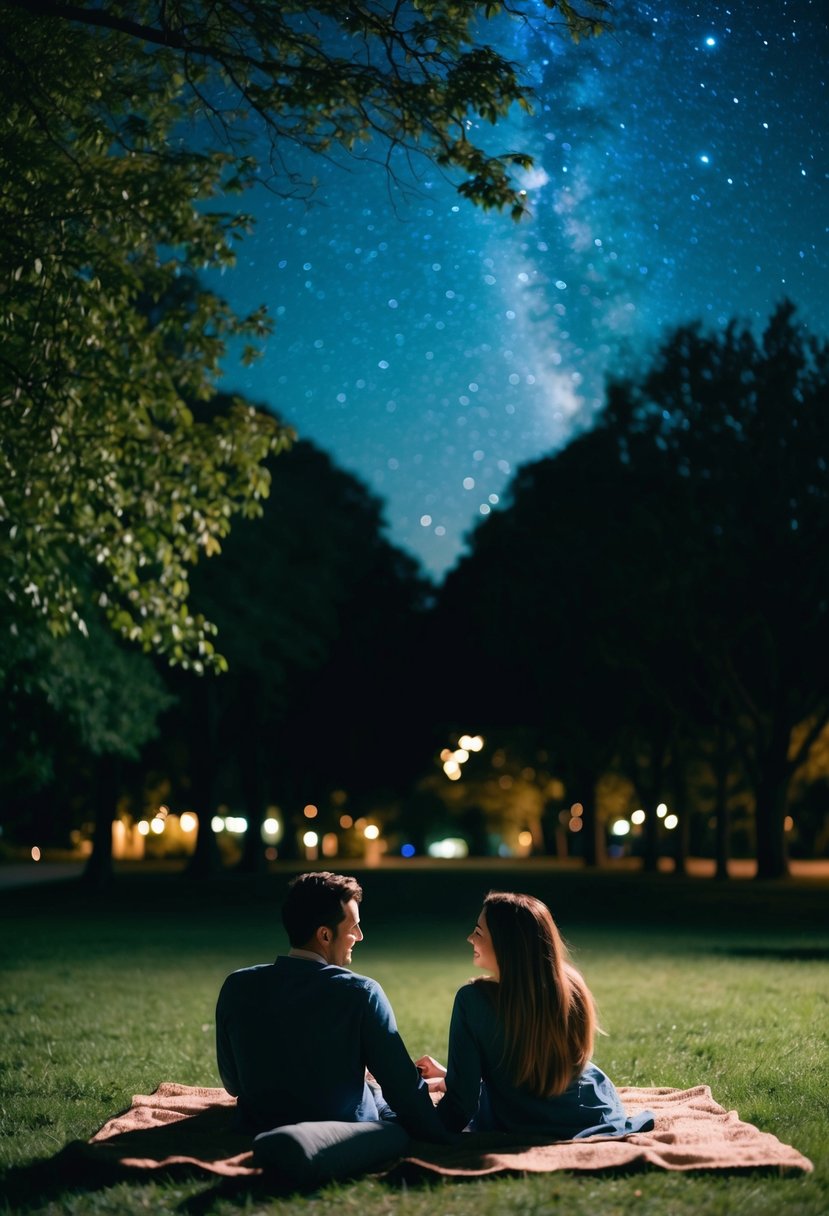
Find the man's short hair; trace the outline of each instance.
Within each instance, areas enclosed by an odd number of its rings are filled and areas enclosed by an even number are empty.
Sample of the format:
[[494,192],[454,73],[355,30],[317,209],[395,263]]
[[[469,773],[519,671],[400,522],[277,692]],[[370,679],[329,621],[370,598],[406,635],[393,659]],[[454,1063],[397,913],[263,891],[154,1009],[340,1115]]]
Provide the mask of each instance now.
[[302,947],[312,938],[319,927],[324,926],[336,933],[336,927],[345,917],[344,905],[353,899],[360,904],[362,897],[362,889],[355,878],[327,872],[314,872],[300,875],[290,883],[288,893],[282,907],[282,919],[291,947]]

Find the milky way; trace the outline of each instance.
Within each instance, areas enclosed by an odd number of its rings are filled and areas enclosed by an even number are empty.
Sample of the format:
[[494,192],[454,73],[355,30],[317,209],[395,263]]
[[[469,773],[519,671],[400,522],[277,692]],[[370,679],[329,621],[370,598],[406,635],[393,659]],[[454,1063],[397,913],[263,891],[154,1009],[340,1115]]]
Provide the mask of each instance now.
[[600,410],[607,375],[637,366],[671,326],[694,320],[716,329],[735,317],[758,328],[786,295],[815,333],[829,337],[829,102],[826,81],[829,39],[822,1],[691,5],[619,2],[615,30],[589,45],[541,39],[522,25],[511,28],[508,50],[527,66],[537,94],[535,112],[483,133],[488,147],[526,147],[536,162],[524,181],[533,214],[520,224],[468,205],[430,165],[422,165],[417,193],[394,184],[374,164],[310,165],[319,182],[310,205],[259,189],[244,200],[258,221],[234,269],[221,280],[221,290],[239,309],[266,303],[277,324],[262,359],[250,370],[227,369],[227,385],[274,409],[384,500],[389,538],[415,555],[436,579],[458,559],[471,526],[499,504],[517,466],[559,447]]

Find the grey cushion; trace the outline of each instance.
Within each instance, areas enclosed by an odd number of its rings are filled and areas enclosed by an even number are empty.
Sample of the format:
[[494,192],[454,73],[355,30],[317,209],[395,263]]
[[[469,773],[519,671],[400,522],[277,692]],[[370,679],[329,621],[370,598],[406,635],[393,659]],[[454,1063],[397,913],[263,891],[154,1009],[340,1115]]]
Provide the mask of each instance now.
[[285,1125],[257,1135],[253,1143],[254,1165],[276,1172],[280,1178],[299,1187],[314,1187],[336,1178],[351,1177],[369,1171],[387,1161],[403,1155],[409,1142],[409,1136],[399,1124],[381,1121],[363,1122],[320,1121]]

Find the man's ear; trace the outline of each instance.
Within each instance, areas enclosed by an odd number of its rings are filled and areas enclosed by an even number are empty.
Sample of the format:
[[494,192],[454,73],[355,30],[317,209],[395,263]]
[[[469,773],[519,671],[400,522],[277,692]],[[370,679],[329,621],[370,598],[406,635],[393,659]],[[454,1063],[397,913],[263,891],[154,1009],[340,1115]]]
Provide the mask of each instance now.
[[316,929],[314,937],[316,941],[320,946],[325,947],[329,945],[332,939],[332,931],[326,926],[321,926]]

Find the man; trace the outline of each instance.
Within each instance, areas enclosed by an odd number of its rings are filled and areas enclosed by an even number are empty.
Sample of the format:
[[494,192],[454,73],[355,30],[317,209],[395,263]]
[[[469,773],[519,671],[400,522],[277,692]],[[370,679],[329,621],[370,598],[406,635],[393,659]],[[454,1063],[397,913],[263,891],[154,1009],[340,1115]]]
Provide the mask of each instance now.
[[[260,1135],[254,1146],[262,1164],[274,1164],[273,1147],[284,1149],[285,1135],[274,1137],[271,1129],[286,1131],[285,1125],[335,1122],[334,1140],[348,1151],[341,1159],[351,1165],[358,1162],[354,1124],[367,1125],[362,1131],[385,1129],[385,1136],[373,1137],[378,1146],[384,1141],[399,1151],[406,1139],[400,1128],[418,1138],[439,1141],[447,1138],[434,1110],[429,1091],[404,1046],[389,1001],[378,982],[348,970],[354,946],[364,939],[359,919],[362,890],[354,878],[323,872],[303,874],[292,882],[281,912],[291,949],[273,963],[249,967],[230,974],[220,992],[216,1013],[218,1067],[224,1087],[235,1096],[245,1126]],[[358,1143],[367,1148],[370,1139],[361,1135]],[[304,1160],[309,1146],[303,1142]]]

